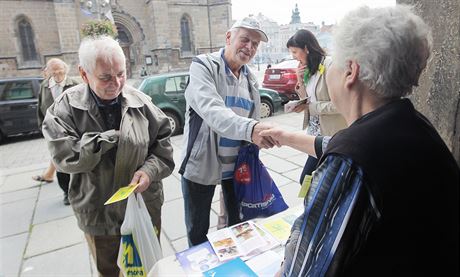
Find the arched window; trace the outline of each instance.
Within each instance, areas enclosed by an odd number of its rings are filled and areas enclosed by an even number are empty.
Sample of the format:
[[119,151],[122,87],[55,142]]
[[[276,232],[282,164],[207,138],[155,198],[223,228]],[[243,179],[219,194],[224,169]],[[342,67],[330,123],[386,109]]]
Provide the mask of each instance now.
[[190,22],[187,16],[184,15],[183,17],[182,15],[180,27],[181,29],[181,39],[182,43],[181,50],[187,52],[191,52],[192,50],[191,36],[190,27]]
[[34,41],[34,36],[33,31],[31,25],[28,21],[28,20],[24,18],[18,21],[18,31],[23,61],[37,61],[38,57]]

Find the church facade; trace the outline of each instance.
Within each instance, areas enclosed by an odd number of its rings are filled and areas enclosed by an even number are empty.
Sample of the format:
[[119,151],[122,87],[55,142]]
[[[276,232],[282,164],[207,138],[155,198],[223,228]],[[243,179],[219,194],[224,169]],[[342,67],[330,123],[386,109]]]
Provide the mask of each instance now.
[[78,75],[78,49],[81,39],[81,27],[86,21],[107,18],[113,20],[118,32],[118,39],[127,58],[127,72],[128,78],[140,77],[140,72],[144,70],[149,74],[154,74],[172,71],[187,70],[192,58],[199,54],[216,50],[225,45],[225,33],[231,25],[231,0],[84,0],[24,0],[20,1],[0,0],[0,9],[3,13],[0,22],[0,60],[0,77],[38,76],[47,60],[54,57],[60,58],[70,65],[70,75]]

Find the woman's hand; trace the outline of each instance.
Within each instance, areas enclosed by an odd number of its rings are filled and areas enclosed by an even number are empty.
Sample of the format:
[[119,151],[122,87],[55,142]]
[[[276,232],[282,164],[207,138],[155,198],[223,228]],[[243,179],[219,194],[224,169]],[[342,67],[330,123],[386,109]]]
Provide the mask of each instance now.
[[303,83],[303,81],[306,65],[301,65],[303,64],[299,62],[299,64],[296,71],[297,80],[299,83]]
[[298,113],[303,112],[307,107],[308,109],[308,103],[304,103],[306,104],[300,104],[295,106],[293,110],[294,112]]

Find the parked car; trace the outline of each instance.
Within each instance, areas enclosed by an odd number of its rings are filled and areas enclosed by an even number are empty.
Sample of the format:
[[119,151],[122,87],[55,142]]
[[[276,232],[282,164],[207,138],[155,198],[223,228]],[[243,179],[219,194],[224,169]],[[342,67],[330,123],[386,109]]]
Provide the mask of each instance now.
[[0,79],[0,141],[7,137],[16,135],[40,132],[37,120],[37,106],[40,84],[43,79],[42,77],[23,77],[19,78]]
[[[184,93],[188,82],[189,76],[189,72],[179,72],[175,73],[171,73],[149,76],[142,79],[131,79],[126,82],[133,86],[151,97],[154,104],[158,107],[169,117],[173,131],[173,136],[182,133],[185,120],[186,106]],[[261,99],[261,117],[268,117],[279,111],[282,107],[282,100],[277,92],[273,90],[265,88],[260,88],[259,92]]]
[[279,63],[274,65],[270,68],[265,70],[264,79],[262,85],[263,87],[272,89],[277,91],[280,95],[283,100],[283,104],[291,100],[295,100],[299,99],[295,89],[297,82],[296,70],[299,62],[296,60],[291,59]]

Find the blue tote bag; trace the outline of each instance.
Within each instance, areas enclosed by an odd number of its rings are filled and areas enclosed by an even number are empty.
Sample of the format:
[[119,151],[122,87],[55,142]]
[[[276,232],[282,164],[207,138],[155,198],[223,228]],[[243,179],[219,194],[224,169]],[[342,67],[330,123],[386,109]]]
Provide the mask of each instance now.
[[239,205],[239,211],[240,219],[244,221],[259,217],[267,217],[280,212],[288,208],[280,192],[263,164],[259,159],[259,148],[253,144],[248,144],[240,148],[237,159],[233,178],[235,194]]

